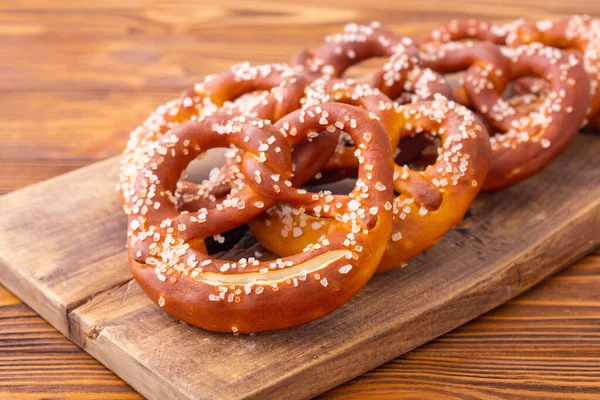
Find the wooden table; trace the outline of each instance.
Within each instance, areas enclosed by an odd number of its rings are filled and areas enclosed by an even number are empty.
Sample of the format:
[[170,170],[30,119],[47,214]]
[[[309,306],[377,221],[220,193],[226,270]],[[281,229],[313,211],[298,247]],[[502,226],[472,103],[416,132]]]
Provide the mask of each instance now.
[[[244,58],[256,63],[287,60],[294,50],[319,44],[324,34],[338,31],[345,22],[379,20],[409,35],[417,35],[449,18],[470,16],[487,19],[508,20],[525,16],[535,18],[551,17],[561,13],[590,13],[600,17],[600,4],[593,0],[575,2],[522,0],[476,2],[440,0],[406,2],[335,0],[324,3],[315,0],[273,1],[200,2],[193,6],[186,2],[133,1],[71,2],[62,0],[48,3],[41,1],[16,2],[0,0],[0,89],[3,96],[0,109],[0,193],[5,193],[121,152],[129,131],[157,105],[174,96],[205,74],[219,71]],[[595,253],[517,299],[444,336],[327,393],[322,398],[515,398],[600,399],[600,252]],[[0,398],[94,398],[125,399],[140,397],[130,387],[70,342],[6,290],[0,287]]]

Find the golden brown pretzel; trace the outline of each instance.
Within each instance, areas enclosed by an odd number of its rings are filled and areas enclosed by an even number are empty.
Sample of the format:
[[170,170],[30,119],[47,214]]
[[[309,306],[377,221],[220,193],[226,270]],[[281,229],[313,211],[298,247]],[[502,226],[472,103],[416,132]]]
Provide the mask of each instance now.
[[169,130],[183,122],[196,119],[201,116],[213,114],[225,103],[255,90],[268,90],[268,95],[259,103],[252,107],[250,114],[257,117],[275,120],[300,107],[300,102],[304,94],[305,78],[285,64],[273,64],[250,66],[247,62],[232,66],[227,72],[216,75],[207,76],[202,83],[196,84],[193,90],[187,91],[178,99],[161,106],[140,126],[131,133],[129,141],[121,159],[120,183],[118,187],[125,207],[130,203],[133,192],[133,182],[160,138]]
[[375,21],[369,25],[347,24],[343,33],[329,36],[325,38],[326,43],[313,53],[306,50],[296,54],[291,61],[292,65],[302,67],[307,80],[340,78],[349,67],[372,57],[390,57],[382,70],[375,74],[372,78],[371,84],[393,99],[397,98],[406,92],[414,94],[414,100],[431,99],[434,93],[440,93],[446,96],[451,95],[451,88],[443,78],[434,72],[420,67],[417,48],[411,39],[398,34]]
[[[574,16],[553,21],[549,20],[543,20],[535,22],[528,21],[519,25],[517,29],[508,36],[507,44],[513,47],[523,44],[536,43],[541,43],[547,46],[568,50],[576,50],[574,54],[580,58],[587,73],[590,81],[590,103],[587,111],[585,124],[596,116],[600,111],[600,21],[592,19],[588,16]],[[550,90],[545,82],[538,80],[525,80],[520,82],[522,87],[528,92],[536,94],[546,94]]]
[[[425,132],[441,138],[443,144],[436,162],[422,171],[414,171],[405,166],[395,165],[394,188],[400,195],[392,202],[369,209],[369,213],[377,216],[379,212],[393,210],[393,230],[377,272],[383,272],[398,266],[434,244],[453,226],[461,221],[469,206],[481,187],[487,173],[491,153],[488,136],[483,127],[477,123],[471,111],[439,95],[434,100],[399,106],[394,112],[403,137]],[[295,253],[327,231],[331,220],[307,215],[303,210],[283,205],[277,205],[247,224],[254,234],[265,247],[276,254],[283,256]]]
[[[581,107],[586,108],[589,99],[585,94],[588,87],[584,69],[575,56],[539,44],[525,45],[512,50],[483,42],[448,42],[437,47],[434,53],[422,53],[421,58],[424,65],[442,72],[453,72],[471,64],[475,60],[485,59],[485,64],[473,64],[467,71],[463,86],[474,107],[499,133],[491,138],[493,153],[492,165],[483,190],[497,190],[519,182],[536,173],[561,152],[578,131],[583,118]],[[503,99],[502,95],[510,81],[532,75],[540,77],[551,83],[552,91],[531,107],[523,108],[523,102]]]
[[538,43],[520,46],[513,50],[502,48],[511,64],[509,80],[514,80],[524,76],[534,75],[546,79],[552,89],[538,106],[526,112],[513,106],[501,96],[506,87],[501,80],[494,80],[485,75],[469,76],[477,71],[468,70],[465,80],[465,87],[475,107],[499,133],[491,138],[493,155],[488,177],[482,190],[497,190],[519,182],[533,175],[544,167],[565,148],[579,130],[589,103],[589,86],[585,70],[576,57],[554,48],[546,47]]
[[[129,217],[128,245],[131,268],[136,279],[149,297],[168,312],[181,320],[205,329],[222,332],[253,332],[290,327],[316,319],[338,308],[357,292],[371,277],[383,253],[380,243],[388,240],[391,228],[391,210],[382,210],[375,215],[367,211],[392,201],[392,153],[386,133],[379,122],[357,107],[339,104],[324,104],[293,112],[273,125],[259,119],[219,115],[203,117],[180,125],[160,139],[152,156],[144,164],[133,188],[140,204],[149,205],[145,211],[132,212]],[[312,213],[334,219],[326,234],[295,256],[266,262],[251,259],[229,262],[212,258],[203,252],[202,239],[251,218],[267,204],[274,202],[281,198]],[[288,180],[292,172],[290,147],[323,130],[334,131],[339,124],[352,136],[361,152],[360,180],[349,196],[330,196],[293,188]],[[248,185],[213,209],[181,214],[172,198],[179,177],[190,161],[209,148],[234,144],[246,151],[240,166]],[[352,120],[359,122],[355,128],[349,125]]]

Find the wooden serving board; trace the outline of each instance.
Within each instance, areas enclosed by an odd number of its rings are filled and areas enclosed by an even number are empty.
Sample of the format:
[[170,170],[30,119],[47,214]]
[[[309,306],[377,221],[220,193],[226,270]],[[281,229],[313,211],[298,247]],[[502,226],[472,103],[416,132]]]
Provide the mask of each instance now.
[[324,318],[297,328],[254,335],[212,334],[176,321],[148,300],[130,275],[125,254],[125,222],[115,190],[118,166],[114,158],[1,197],[0,202],[0,281],[64,334],[150,399],[305,398],[322,392],[406,352],[498,306],[597,247],[600,243],[600,136],[580,135],[557,160],[534,178],[500,193],[479,195],[463,224],[448,233],[435,247],[410,261],[408,267],[377,276],[346,305]]

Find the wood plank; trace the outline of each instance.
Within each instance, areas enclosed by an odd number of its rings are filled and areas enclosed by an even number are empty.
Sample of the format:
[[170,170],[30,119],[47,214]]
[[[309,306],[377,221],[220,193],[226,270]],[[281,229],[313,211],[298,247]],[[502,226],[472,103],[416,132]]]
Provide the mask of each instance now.
[[242,337],[208,333],[177,322],[149,301],[130,277],[123,254],[125,222],[114,192],[116,161],[110,160],[0,198],[0,245],[2,282],[75,342],[149,398],[247,397],[266,398],[281,396],[304,397],[324,391],[436,337],[501,304],[593,249],[600,241],[600,160],[595,156],[600,149],[600,141],[593,135],[581,135],[558,160],[536,177],[504,192],[481,195],[473,205],[468,219],[432,249],[412,261],[409,267],[376,277],[347,305],[319,321],[289,330]]
[[289,2],[283,10],[279,2],[259,1],[249,8],[245,0],[192,8],[188,3],[175,3],[166,9],[162,3],[116,2],[70,6],[55,2],[50,7],[44,1],[39,6],[11,4],[0,9],[3,26],[0,35],[6,42],[5,52],[0,60],[0,90],[16,91],[29,90],[45,91],[58,89],[80,91],[182,89],[206,74],[220,71],[243,59],[262,63],[288,60],[293,52],[303,47],[321,44],[324,33],[338,32],[345,22],[380,20],[402,33],[413,36],[419,35],[451,18],[472,17],[490,20],[509,20],[526,15],[531,18],[546,18],[561,13],[589,13],[595,11],[594,0],[582,1],[571,4],[558,0],[543,2],[543,8],[536,8],[536,2],[525,4],[516,0],[505,2],[483,1],[465,8],[442,0],[405,4],[398,2],[372,2],[336,0],[325,5],[317,0]]
[[[115,188],[118,174],[118,156],[106,160],[6,195],[0,198],[0,281],[42,315],[62,333],[69,338],[69,325],[66,314],[98,293],[129,281],[132,277],[127,265],[125,250],[126,224]],[[189,167],[189,174],[192,179],[200,174],[198,170],[207,170],[221,162],[222,152],[218,151]],[[21,235],[28,230],[30,235]]]
[[318,399],[328,400],[361,398],[394,399],[469,397],[473,398],[564,399],[597,399],[600,392],[600,267],[600,252],[587,258],[499,308],[456,330],[403,356],[326,393]]
[[35,399],[46,398],[77,399],[141,399],[140,395],[87,354],[68,340],[28,307],[4,288],[0,287],[0,399]]
[[[320,396],[323,400],[371,398],[382,399],[460,397],[471,395],[479,398],[496,397],[518,397],[524,399],[556,398],[562,400],[566,392],[573,398],[595,398],[600,391],[600,328],[600,301],[595,297],[600,279],[600,253],[598,251],[495,310],[441,337],[342,385]],[[0,398],[38,399],[42,397],[68,399],[135,399],[142,398],[118,378],[110,373],[95,360],[61,335],[52,335],[53,329],[41,318],[14,296],[0,286]],[[50,375],[51,383],[39,378]]]
[[0,197],[0,274],[2,283],[15,293],[67,337],[69,333],[67,313],[97,293],[111,288],[131,279],[125,254],[125,222],[122,217],[115,186],[118,167],[116,159],[111,159]]

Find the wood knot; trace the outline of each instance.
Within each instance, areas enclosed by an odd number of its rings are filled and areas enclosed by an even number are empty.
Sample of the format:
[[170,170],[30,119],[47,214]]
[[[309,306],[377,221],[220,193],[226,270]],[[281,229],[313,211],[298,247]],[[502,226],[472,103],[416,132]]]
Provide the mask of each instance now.
[[92,325],[91,329],[90,330],[87,335],[88,339],[95,341],[100,334],[101,332],[104,328],[100,327],[95,326],[97,325]]

